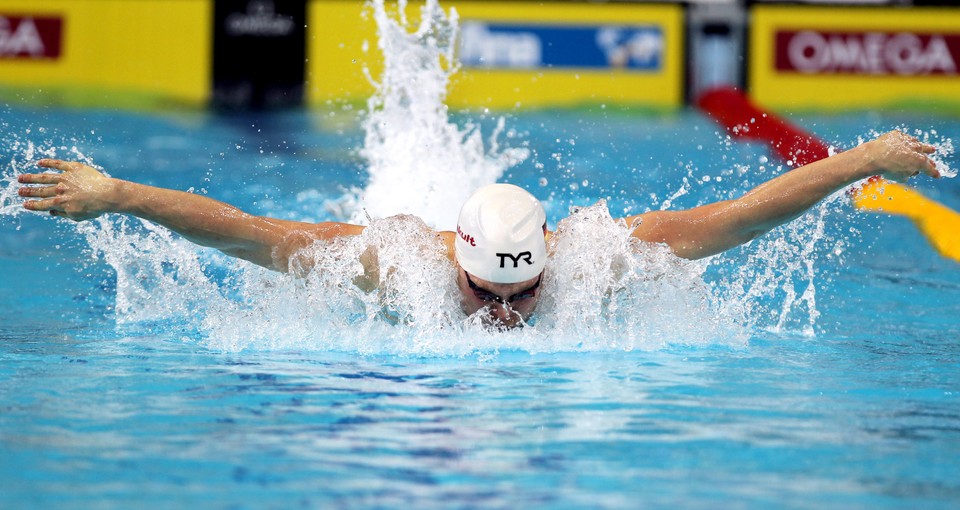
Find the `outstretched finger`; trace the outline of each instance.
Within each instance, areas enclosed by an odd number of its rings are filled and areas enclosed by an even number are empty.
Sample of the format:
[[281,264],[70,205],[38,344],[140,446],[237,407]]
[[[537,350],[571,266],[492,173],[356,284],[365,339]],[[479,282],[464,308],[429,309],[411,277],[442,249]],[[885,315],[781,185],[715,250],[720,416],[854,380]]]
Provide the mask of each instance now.
[[45,168],[55,169],[63,171],[70,171],[79,169],[82,165],[76,162],[71,162],[54,159],[42,159],[37,162],[38,166]]
[[59,201],[55,198],[46,198],[48,199],[27,201],[23,204],[25,209],[36,211],[42,211],[61,210],[59,207]]
[[22,174],[18,176],[18,182],[28,184],[58,184],[61,180],[61,174],[45,173],[41,174]]
[[47,198],[53,197],[57,195],[57,186],[43,186],[41,187],[23,187],[18,190],[20,196],[24,197]]
[[936,146],[929,144],[925,143],[921,143],[920,146],[920,151],[926,154],[932,154],[936,152],[937,148]]
[[918,164],[920,171],[934,178],[939,178],[940,174],[936,167],[936,163],[928,157],[918,154],[917,153],[918,160]]

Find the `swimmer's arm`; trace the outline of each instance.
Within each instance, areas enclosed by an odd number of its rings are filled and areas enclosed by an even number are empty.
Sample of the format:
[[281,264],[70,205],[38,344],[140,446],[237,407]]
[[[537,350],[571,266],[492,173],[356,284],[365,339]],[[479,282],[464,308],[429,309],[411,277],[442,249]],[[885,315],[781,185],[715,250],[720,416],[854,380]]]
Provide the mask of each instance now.
[[642,220],[632,234],[643,241],[667,244],[677,256],[694,259],[710,256],[745,243],[799,216],[822,199],[836,191],[863,178],[878,174],[900,183],[921,172],[939,178],[934,162],[926,156],[936,149],[896,130],[846,152],[800,167],[760,185],[738,199],[714,203],[682,211],[657,211],[627,218],[628,224]]
[[20,188],[20,196],[41,198],[23,203],[26,210],[49,211],[53,215],[80,221],[95,218],[105,213],[124,213],[148,220],[170,229],[196,244],[217,249],[225,253],[274,270],[287,272],[291,255],[313,241],[360,233],[364,228],[360,226],[338,223],[313,224],[254,216],[228,204],[206,197],[184,192],[154,187],[107,177],[89,166],[56,160],[40,160],[39,167],[62,170],[62,173],[22,174],[18,182],[30,184],[44,184],[48,186]]
[[317,241],[347,235],[356,235],[362,231],[362,227],[333,222],[314,224],[251,215],[233,206],[204,196],[174,190],[152,187],[126,181],[118,181],[116,208],[112,212],[129,214],[158,224],[176,232],[188,240],[196,244],[217,249],[228,255],[246,260],[267,268],[283,272],[288,271],[291,256],[299,250]]

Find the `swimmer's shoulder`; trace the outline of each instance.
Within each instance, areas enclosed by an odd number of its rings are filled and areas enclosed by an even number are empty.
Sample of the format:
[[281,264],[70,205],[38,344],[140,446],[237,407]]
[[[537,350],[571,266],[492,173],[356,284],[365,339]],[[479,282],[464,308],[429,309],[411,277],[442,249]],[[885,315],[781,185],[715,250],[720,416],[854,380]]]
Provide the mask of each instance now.
[[291,270],[291,262],[294,258],[299,256],[294,264],[299,272],[309,271],[313,261],[308,257],[304,257],[303,250],[321,241],[330,241],[334,239],[362,234],[365,227],[346,223],[330,222],[311,223],[267,218],[262,218],[262,226],[268,229],[272,228],[274,237],[271,242],[271,257],[274,269],[284,272]]
[[445,248],[448,257],[452,262],[455,258],[455,245],[456,233],[451,231],[441,231],[436,234],[441,238]]
[[362,234],[366,227],[359,225],[336,222],[323,222],[314,224],[313,232],[318,235],[319,239],[330,239],[338,237],[350,236],[354,236]]
[[311,223],[295,221],[281,220],[269,218],[261,218],[270,225],[279,230],[285,238],[302,238],[314,241],[325,240],[329,240],[340,237],[353,236],[362,234],[366,226],[337,222],[325,222]]

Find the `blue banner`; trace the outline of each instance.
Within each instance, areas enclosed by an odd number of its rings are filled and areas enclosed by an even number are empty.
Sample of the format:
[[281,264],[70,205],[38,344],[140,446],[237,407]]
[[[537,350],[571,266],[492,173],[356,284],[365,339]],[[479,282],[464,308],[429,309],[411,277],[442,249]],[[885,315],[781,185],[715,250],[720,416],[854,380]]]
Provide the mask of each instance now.
[[663,30],[657,26],[630,26],[602,25],[598,26],[526,25],[491,24],[480,21],[466,20],[461,24],[460,61],[465,68],[512,69],[571,68],[598,69],[623,69],[641,71],[660,71],[662,63],[664,50]]

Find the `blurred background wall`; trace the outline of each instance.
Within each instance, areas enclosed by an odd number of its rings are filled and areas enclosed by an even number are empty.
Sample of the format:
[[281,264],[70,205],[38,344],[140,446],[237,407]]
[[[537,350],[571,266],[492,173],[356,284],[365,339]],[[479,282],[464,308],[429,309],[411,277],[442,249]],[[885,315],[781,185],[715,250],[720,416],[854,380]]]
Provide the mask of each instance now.
[[[462,66],[452,85],[448,102],[453,107],[486,107],[501,109],[610,105],[659,110],[680,108],[714,86],[743,88],[762,104],[778,109],[931,108],[960,112],[960,11],[955,2],[870,0],[787,2],[775,1],[707,0],[682,2],[512,1],[452,0],[441,3],[446,8],[455,7],[460,16],[459,56]],[[0,0],[0,101],[138,108],[181,106],[226,109],[261,109],[317,107],[364,101],[373,89],[363,69],[376,76],[380,67],[375,24],[362,0]],[[416,23],[419,5],[413,2],[407,14]]]

